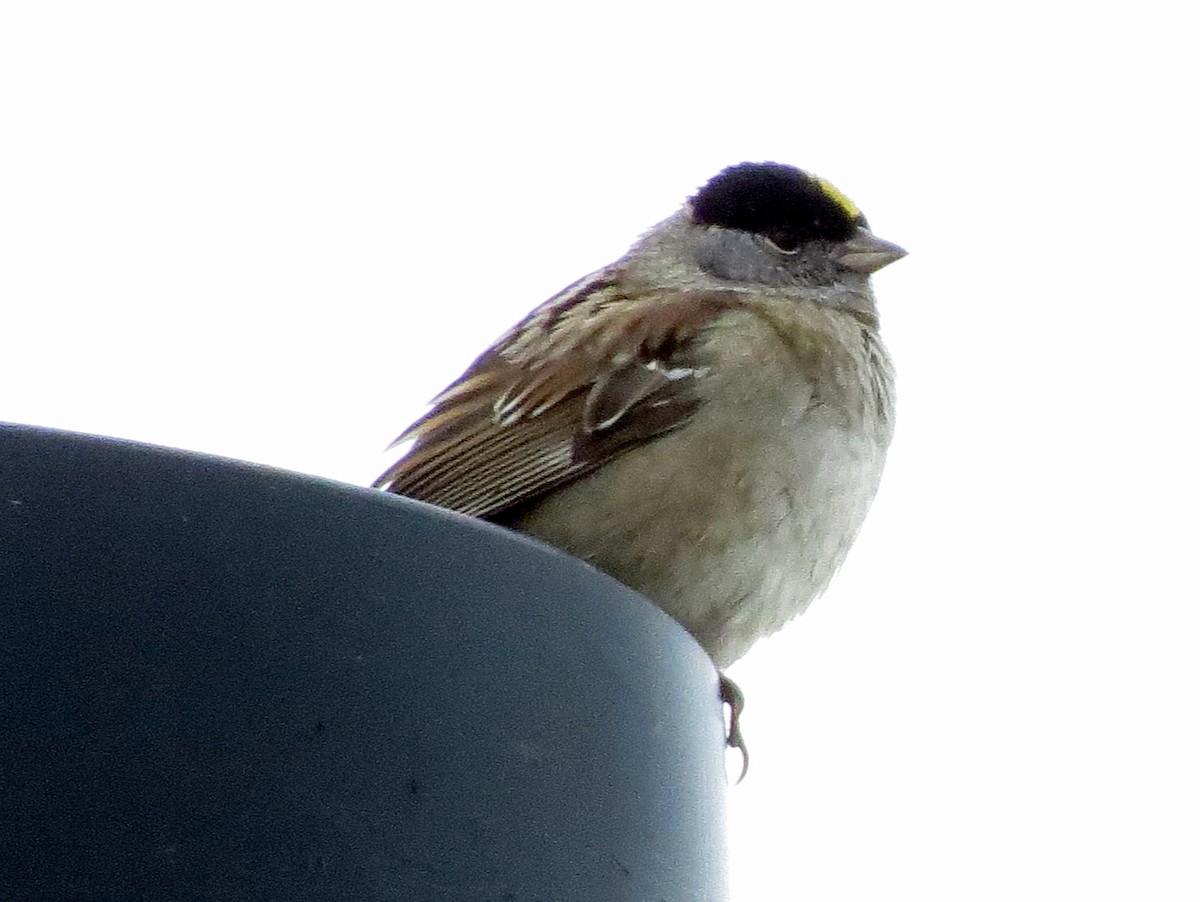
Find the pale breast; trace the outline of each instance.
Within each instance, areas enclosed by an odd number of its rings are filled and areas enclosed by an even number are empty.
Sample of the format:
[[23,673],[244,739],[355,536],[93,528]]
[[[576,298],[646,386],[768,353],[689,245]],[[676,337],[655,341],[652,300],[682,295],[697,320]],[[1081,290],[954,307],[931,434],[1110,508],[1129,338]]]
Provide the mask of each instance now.
[[828,585],[858,532],[877,488],[890,432],[890,375],[885,354],[852,317],[822,308],[802,309],[791,301],[782,311],[736,311],[722,322],[721,341],[712,346],[702,406],[688,426],[636,448],[534,506],[515,526],[585,559],[646,595],[686,627],[722,668],[739,658],[757,638],[775,631],[800,612]]

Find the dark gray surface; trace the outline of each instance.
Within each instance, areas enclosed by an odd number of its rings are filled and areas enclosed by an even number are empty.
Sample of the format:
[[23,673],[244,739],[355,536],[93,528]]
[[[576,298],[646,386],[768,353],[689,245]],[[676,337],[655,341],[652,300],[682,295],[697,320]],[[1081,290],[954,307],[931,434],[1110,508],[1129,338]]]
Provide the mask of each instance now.
[[235,462],[94,437],[0,425],[0,900],[429,900],[698,902],[725,899],[723,731],[714,668],[686,633],[645,600],[576,561],[494,528],[393,496]]

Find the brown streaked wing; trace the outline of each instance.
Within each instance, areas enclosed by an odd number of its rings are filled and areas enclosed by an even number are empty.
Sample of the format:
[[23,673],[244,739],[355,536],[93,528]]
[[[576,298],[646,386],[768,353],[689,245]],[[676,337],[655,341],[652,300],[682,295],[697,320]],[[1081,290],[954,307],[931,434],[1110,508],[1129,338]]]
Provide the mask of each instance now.
[[415,440],[410,451],[378,479],[376,487],[487,519],[586,474],[626,450],[680,426],[690,418],[699,403],[695,385],[704,372],[695,359],[695,339],[723,311],[738,303],[736,293],[720,291],[664,292],[629,300],[609,289],[585,295],[564,311],[560,304],[552,325],[508,334],[434,401],[433,408],[396,441]]

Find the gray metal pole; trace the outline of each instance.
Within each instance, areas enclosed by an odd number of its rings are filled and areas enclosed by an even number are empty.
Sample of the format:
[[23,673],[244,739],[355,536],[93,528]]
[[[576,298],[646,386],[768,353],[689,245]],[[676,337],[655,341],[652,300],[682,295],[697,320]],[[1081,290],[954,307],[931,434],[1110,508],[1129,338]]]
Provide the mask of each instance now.
[[494,527],[394,496],[232,461],[70,433],[0,424],[0,899],[409,901],[696,902],[725,900],[723,723],[714,668],[688,634],[644,599],[574,559]]

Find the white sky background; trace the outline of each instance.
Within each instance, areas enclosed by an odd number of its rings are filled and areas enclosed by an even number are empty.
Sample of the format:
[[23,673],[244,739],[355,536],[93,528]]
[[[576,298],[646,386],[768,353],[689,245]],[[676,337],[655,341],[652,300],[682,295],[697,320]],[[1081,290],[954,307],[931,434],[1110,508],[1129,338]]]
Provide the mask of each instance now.
[[1195,899],[1200,892],[1196,475],[1197,173],[1195,30],[1154,1],[1135,5],[875,3],[684,4],[498,5],[490,11],[434,4],[195,3],[6,4],[0,16],[0,237],[0,419],[95,432],[237,457],[364,485],[391,460],[379,450],[498,333],[555,290],[610,260],[723,166],[746,159],[788,161],[826,176],[862,205],[878,234],[907,246],[911,256],[875,277],[887,339],[900,370],[900,422],[884,487],[856,550],[826,598],[732,670],[750,699],[745,725],[755,760],[748,780],[729,795],[734,900]]

